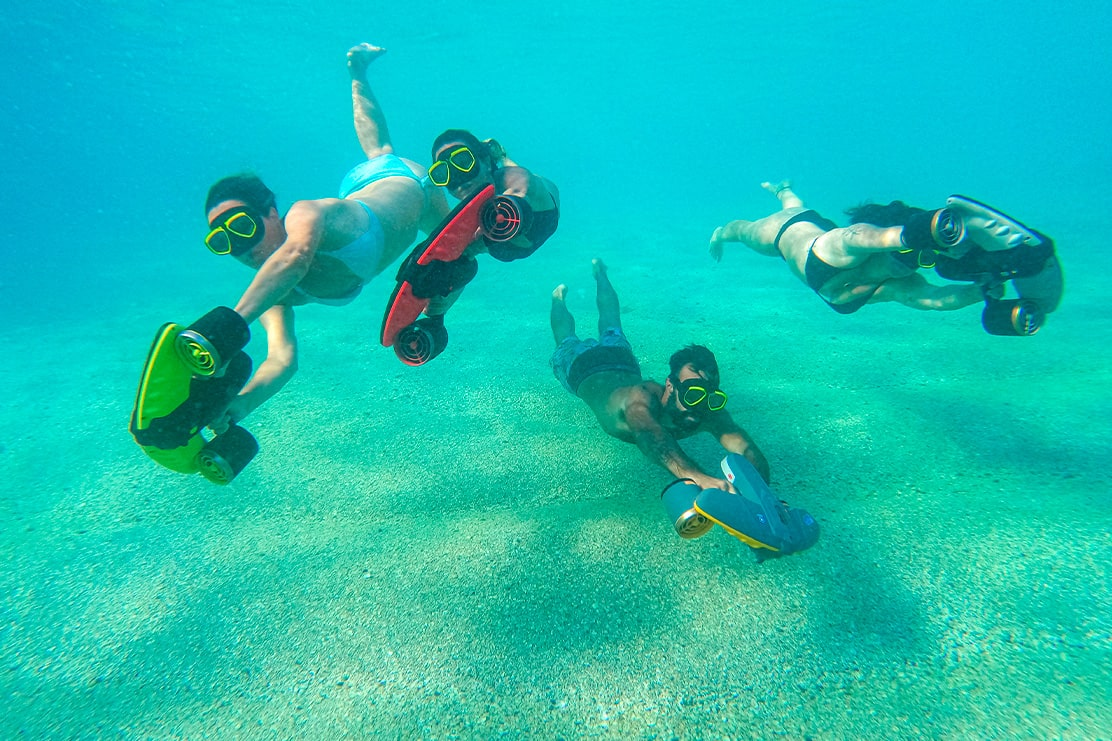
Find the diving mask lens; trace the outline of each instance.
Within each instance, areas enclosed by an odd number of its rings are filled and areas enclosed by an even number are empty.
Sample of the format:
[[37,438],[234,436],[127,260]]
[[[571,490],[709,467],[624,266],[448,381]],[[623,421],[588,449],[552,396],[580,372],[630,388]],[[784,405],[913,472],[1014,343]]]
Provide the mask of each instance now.
[[248,239],[255,236],[258,226],[254,219],[250,215],[245,212],[239,212],[230,217],[224,224],[225,228],[233,235],[242,238]]
[[696,406],[703,402],[707,397],[707,392],[705,388],[698,386],[687,386],[683,391],[682,399],[684,406],[691,408]]
[[230,237],[224,227],[217,227],[209,232],[205,239],[205,243],[209,250],[217,255],[227,255],[231,253],[231,242]]
[[475,155],[467,146],[454,149],[449,155],[449,161],[454,168],[464,173],[470,173],[475,166],[477,162]]
[[431,181],[435,186],[443,187],[447,185],[451,176],[451,172],[450,167],[447,161],[438,160],[431,165],[428,170],[428,174]]

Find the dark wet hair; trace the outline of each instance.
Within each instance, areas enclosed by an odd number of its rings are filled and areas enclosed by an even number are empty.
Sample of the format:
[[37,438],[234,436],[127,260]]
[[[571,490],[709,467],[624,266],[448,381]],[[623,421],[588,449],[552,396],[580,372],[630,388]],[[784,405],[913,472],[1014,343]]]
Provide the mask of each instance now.
[[674,353],[669,360],[670,374],[675,379],[684,366],[690,364],[696,371],[706,372],[708,380],[716,386],[720,384],[719,368],[714,354],[706,346],[691,344]]
[[851,223],[864,223],[880,227],[905,226],[911,217],[918,213],[925,213],[925,209],[911,206],[901,201],[897,200],[885,205],[870,203],[865,203],[846,209],[845,213],[849,216]]
[[491,170],[496,167],[496,161],[488,145],[478,139],[475,135],[468,131],[460,129],[449,129],[440,134],[432,143],[431,156],[434,160],[438,152],[445,144],[456,142],[464,144],[474,152],[476,156],[485,160]]
[[268,214],[271,208],[276,208],[276,201],[274,193],[256,176],[252,174],[240,174],[227,177],[218,181],[210,187],[205,204],[206,215],[216,205],[222,202],[230,200],[239,200],[262,215]]

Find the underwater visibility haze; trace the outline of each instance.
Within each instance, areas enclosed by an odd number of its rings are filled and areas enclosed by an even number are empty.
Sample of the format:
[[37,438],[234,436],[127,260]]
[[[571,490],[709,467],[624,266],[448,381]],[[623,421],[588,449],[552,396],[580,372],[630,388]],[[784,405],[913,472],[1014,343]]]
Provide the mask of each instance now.
[[[663,3],[341,3],[71,1],[0,9],[3,243],[0,247],[0,422],[0,693],[2,738],[495,738],[1108,738],[1112,727],[1112,477],[1107,225],[1112,122],[1112,10],[1100,3]],[[529,259],[505,265],[488,259],[451,313],[451,344],[428,366],[406,367],[377,338],[396,267],[387,268],[350,307],[298,307],[299,369],[295,380],[249,418],[261,452],[227,487],[160,468],[136,447],[127,428],[146,351],[162,322],[187,323],[217,305],[235,305],[252,272],[205,250],[205,191],[219,177],[249,170],[267,180],[283,212],[294,200],[333,197],[342,175],[363,158],[353,130],[346,50],[365,40],[389,49],[369,70],[398,153],[428,165],[433,137],[454,126],[497,139],[516,160],[560,186],[560,230]],[[716,225],[769,215],[777,204],[759,184],[789,178],[808,206],[844,225],[847,206],[898,199],[933,209],[958,192],[991,204],[1053,238],[1065,273],[1065,298],[1035,337],[994,337],[981,328],[980,307],[929,313],[881,303],[846,317],[831,311],[781,264],[736,245],[716,264],[706,250]],[[695,341],[716,352],[731,412],[769,458],[774,493],[815,516],[823,535],[808,551],[762,562],[720,527],[696,541],[677,538],[659,498],[671,475],[605,432],[587,408],[552,379],[551,290],[563,282],[581,336],[595,335],[593,257],[603,259],[622,302],[623,326],[646,378],[663,381],[673,351]],[[723,450],[707,435],[682,442],[704,470],[715,470]],[[247,351],[259,363],[267,347],[257,323]]]

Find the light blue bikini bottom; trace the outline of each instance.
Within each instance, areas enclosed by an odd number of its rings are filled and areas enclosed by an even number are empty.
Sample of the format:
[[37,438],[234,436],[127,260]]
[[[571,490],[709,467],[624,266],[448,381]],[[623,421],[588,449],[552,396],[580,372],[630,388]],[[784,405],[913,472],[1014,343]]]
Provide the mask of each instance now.
[[339,198],[345,198],[372,183],[390,177],[409,177],[419,184],[423,182],[402,159],[392,154],[385,154],[361,163],[348,172],[341,183],[339,191]]

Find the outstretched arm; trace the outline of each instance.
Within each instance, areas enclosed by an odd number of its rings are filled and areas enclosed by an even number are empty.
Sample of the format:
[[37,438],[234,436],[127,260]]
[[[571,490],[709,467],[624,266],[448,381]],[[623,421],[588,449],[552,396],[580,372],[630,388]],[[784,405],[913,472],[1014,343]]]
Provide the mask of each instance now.
[[259,318],[267,336],[267,356],[238,395],[230,404],[221,417],[210,425],[214,432],[221,434],[231,425],[238,423],[275,394],[293,377],[297,369],[297,345],[294,330],[294,313],[292,307],[281,305],[270,308]]
[[836,260],[839,255],[867,255],[872,253],[897,251],[906,248],[901,239],[903,227],[879,227],[863,223],[859,223],[842,228],[834,229],[819,237],[813,248],[816,255],[825,260]]
[[516,165],[511,167],[503,167],[498,170],[502,194],[518,196],[525,199],[534,210],[547,210],[553,208],[554,200],[538,177],[525,168]]
[[750,435],[733,420],[729,413],[724,410],[710,413],[705,424],[707,431],[716,436],[723,448],[729,452],[744,455],[767,483],[770,483],[770,470],[768,462],[764,455],[758,448]]
[[984,291],[979,284],[955,284],[939,285],[928,282],[922,275],[916,273],[905,277],[886,280],[873,295],[871,303],[887,301],[894,301],[915,309],[945,311],[960,309],[984,300]]
[[[287,233],[285,240],[266,260],[259,268],[255,277],[234,308],[249,324],[260,317],[263,313],[286,297],[308,272],[324,233],[325,207],[328,201],[298,201],[292,205],[283,223]],[[341,203],[336,199],[330,199],[335,203]]]
[[348,50],[347,62],[352,81],[353,114],[356,133],[361,146],[368,159],[393,152],[384,114],[372,92],[367,77],[367,67],[376,59],[385,53],[385,49],[367,43],[363,43]]
[[728,491],[734,490],[727,480],[713,477],[703,472],[698,466],[681,448],[673,435],[663,428],[652,415],[646,402],[635,399],[630,402],[626,409],[626,422],[638,447],[648,459],[666,469],[678,478],[692,479],[701,488],[715,488]]

